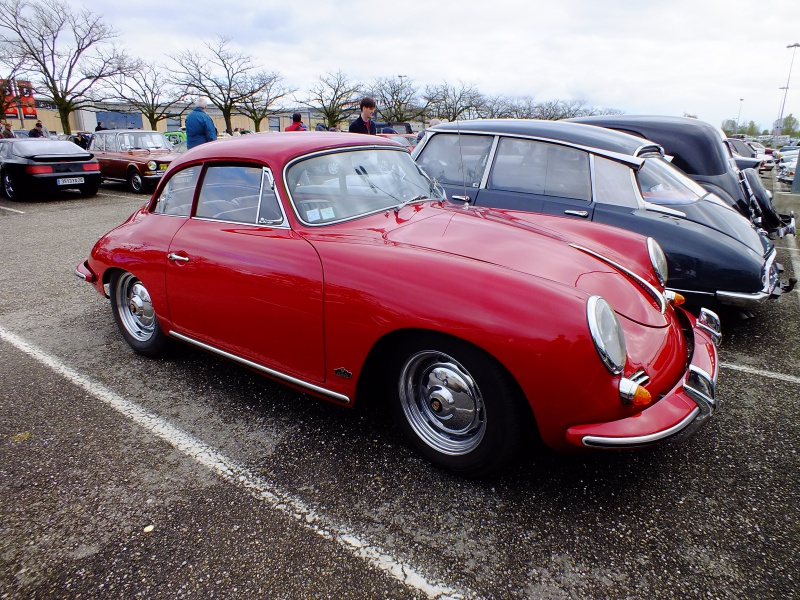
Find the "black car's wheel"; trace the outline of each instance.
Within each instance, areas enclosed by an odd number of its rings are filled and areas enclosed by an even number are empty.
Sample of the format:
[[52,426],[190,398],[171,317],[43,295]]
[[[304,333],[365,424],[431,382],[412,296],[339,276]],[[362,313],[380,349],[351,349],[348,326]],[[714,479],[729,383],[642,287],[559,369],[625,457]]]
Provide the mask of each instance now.
[[116,272],[111,280],[110,292],[113,314],[118,327],[127,343],[137,352],[144,355],[154,357],[163,355],[167,348],[168,339],[161,329],[148,291],[142,283],[132,274],[128,272]]
[[128,185],[131,191],[138,194],[145,192],[145,185],[144,180],[138,170],[131,168],[128,174]]
[[82,197],[90,197],[95,196],[98,192],[100,186],[94,185],[87,185],[79,187],[79,192]]
[[437,465],[465,476],[478,477],[487,475],[500,469],[517,453],[527,421],[520,393],[512,378],[493,358],[474,346],[448,337],[432,335],[424,339],[410,340],[397,349],[390,371],[394,386],[391,411],[396,422],[414,448]]
[[19,200],[22,196],[21,192],[18,187],[14,178],[6,172],[3,172],[1,176],[2,178],[2,186],[4,195],[10,200]]

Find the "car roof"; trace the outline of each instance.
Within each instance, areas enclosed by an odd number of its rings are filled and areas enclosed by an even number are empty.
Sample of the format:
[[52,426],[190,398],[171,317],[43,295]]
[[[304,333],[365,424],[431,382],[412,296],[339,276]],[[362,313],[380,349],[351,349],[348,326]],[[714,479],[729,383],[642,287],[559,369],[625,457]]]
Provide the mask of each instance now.
[[688,117],[640,115],[601,115],[570,119],[569,121],[606,127],[652,140],[662,146],[666,154],[673,156],[673,164],[690,175],[720,175],[729,169],[727,149],[724,145],[720,130],[707,122]]
[[187,163],[204,160],[258,160],[264,162],[268,160],[284,163],[298,156],[312,152],[338,148],[373,146],[383,146],[389,149],[405,151],[405,148],[396,142],[379,136],[352,133],[324,132],[309,131],[311,132],[267,132],[227,138],[213,142],[205,143],[188,150],[172,163],[173,167]]
[[574,145],[595,148],[617,153],[635,156],[645,151],[660,151],[656,144],[636,137],[612,131],[564,121],[557,121],[522,119],[480,119],[442,123],[435,126],[429,130],[465,133],[472,132],[528,136],[558,140]]

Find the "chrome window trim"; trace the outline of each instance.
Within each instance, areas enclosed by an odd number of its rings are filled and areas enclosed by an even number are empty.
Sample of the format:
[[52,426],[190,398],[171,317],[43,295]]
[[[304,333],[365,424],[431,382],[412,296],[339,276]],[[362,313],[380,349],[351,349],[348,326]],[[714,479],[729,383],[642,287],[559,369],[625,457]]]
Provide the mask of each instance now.
[[479,189],[487,189],[489,176],[492,169],[499,144],[501,136],[499,135],[494,135],[492,145],[489,152],[483,176],[481,180]]
[[350,404],[351,400],[348,396],[333,391],[286,374],[233,354],[174,331],[170,331],[169,335],[185,342],[253,369],[301,387],[305,388],[332,398],[340,402]]
[[645,289],[659,304],[661,315],[666,313],[667,303],[663,293],[641,277],[618,263],[600,254],[578,244],[570,243],[570,246],[597,258],[606,263],[623,272]]
[[644,200],[644,208],[649,211],[656,212],[680,218],[686,218],[686,214],[683,212],[661,205],[655,204]]

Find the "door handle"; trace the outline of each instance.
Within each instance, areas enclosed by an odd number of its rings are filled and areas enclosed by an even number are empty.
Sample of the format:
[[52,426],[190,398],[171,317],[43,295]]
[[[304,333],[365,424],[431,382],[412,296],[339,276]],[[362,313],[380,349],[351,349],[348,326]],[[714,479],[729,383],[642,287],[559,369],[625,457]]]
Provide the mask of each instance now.
[[190,259],[187,257],[181,256],[174,253],[169,253],[167,256],[168,259],[173,261],[182,262],[184,263],[189,262]]
[[566,210],[565,209],[564,214],[569,215],[585,218],[589,216],[589,212],[588,211],[580,210]]
[[459,195],[455,195],[451,197],[453,198],[451,199],[467,203],[471,201],[469,196]]

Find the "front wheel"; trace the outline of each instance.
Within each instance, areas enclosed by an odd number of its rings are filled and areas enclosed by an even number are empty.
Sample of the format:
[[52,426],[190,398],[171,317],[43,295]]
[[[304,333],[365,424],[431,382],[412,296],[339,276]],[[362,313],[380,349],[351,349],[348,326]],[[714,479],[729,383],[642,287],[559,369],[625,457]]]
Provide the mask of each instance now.
[[145,183],[143,178],[140,172],[135,169],[130,169],[128,176],[128,185],[131,191],[135,193],[140,194],[145,192]]
[[168,340],[160,326],[148,291],[142,283],[132,274],[128,272],[118,272],[111,278],[110,292],[112,309],[116,323],[126,342],[137,352],[146,356],[155,357],[163,355],[167,348]]
[[392,397],[392,415],[412,446],[435,464],[464,476],[475,477],[486,476],[502,468],[517,454],[527,420],[518,388],[509,374],[490,356],[470,344],[445,337],[432,336],[428,339],[411,341],[399,347],[392,365],[393,380],[396,388]]

